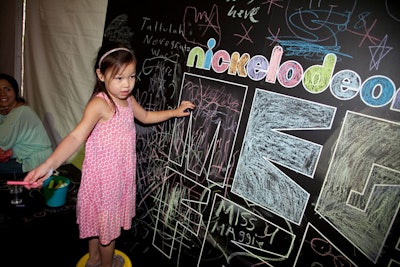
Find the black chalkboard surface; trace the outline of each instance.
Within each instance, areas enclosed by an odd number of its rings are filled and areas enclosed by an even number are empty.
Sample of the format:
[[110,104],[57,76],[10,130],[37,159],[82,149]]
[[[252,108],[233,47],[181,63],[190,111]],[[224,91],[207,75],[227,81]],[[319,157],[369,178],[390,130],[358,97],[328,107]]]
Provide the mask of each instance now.
[[151,244],[175,266],[400,266],[399,224],[400,190],[400,77],[398,73],[400,58],[400,10],[396,0],[374,1],[230,1],[146,1],[131,8],[131,1],[109,0],[103,41],[115,40],[131,43],[138,58],[138,79],[133,95],[147,109],[154,110],[175,108],[181,100],[193,101],[197,105],[189,117],[176,119],[157,125],[146,126],[138,123],[138,160],[137,164],[138,214],[134,221],[149,231]]

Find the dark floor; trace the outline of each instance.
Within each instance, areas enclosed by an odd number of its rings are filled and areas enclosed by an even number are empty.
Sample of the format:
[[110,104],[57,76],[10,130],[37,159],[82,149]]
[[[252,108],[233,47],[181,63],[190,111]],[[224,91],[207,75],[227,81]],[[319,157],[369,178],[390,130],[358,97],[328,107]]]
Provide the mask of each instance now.
[[[26,266],[57,267],[75,267],[80,258],[87,253],[87,241],[78,238],[78,227],[76,223],[75,208],[76,194],[79,182],[72,178],[72,182],[69,188],[67,203],[60,207],[53,208],[46,205],[42,192],[37,189],[29,191],[24,188],[23,197],[23,203],[17,206],[10,203],[10,195],[4,177],[1,177],[0,184],[0,244],[1,266],[13,266],[22,267]],[[140,266],[168,266],[168,261],[157,252],[148,244],[135,242],[134,231],[140,231],[140,228],[122,232],[116,243],[116,248],[125,253],[131,259],[133,267]],[[71,165],[65,165],[61,171],[61,175],[68,177],[76,177],[78,169]]]

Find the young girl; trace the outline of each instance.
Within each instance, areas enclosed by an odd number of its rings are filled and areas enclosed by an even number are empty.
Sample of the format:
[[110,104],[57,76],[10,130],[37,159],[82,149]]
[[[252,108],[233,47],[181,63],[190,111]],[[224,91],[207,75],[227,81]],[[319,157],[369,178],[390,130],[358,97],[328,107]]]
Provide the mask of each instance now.
[[79,226],[80,238],[88,238],[89,256],[85,267],[101,266],[106,267],[119,267],[124,265],[124,261],[121,256],[114,254],[115,240],[121,233],[121,227],[126,230],[131,228],[132,219],[135,215],[136,187],[136,140],[134,118],[148,125],[160,122],[176,117],[183,117],[189,115],[191,110],[195,107],[190,101],[182,101],[179,107],[173,110],[153,111],[146,111],[135,99],[132,94],[136,79],[136,59],[133,51],[127,46],[119,44],[109,44],[100,48],[95,65],[95,71],[97,79],[92,96],[85,109],[82,119],[73,131],[65,137],[46,161],[28,173],[24,180],[30,183],[26,189],[40,187],[45,179],[49,177],[52,170],[56,169],[77,151],[85,141],[85,156],[82,168],[82,176],[77,198],[77,222]]

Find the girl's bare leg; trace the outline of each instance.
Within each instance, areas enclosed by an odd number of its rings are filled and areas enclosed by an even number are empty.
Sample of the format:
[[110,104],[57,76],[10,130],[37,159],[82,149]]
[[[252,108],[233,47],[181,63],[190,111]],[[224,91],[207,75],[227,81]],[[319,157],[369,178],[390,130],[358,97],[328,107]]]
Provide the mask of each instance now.
[[100,243],[98,238],[90,238],[88,242],[89,253],[89,257],[87,261],[87,266],[100,266],[101,257],[99,247]]
[[[123,262],[122,265],[117,261],[114,260],[115,242],[115,240],[113,240],[107,245],[99,245],[100,250],[102,267],[121,267],[123,266]],[[116,263],[113,265],[114,261]]]

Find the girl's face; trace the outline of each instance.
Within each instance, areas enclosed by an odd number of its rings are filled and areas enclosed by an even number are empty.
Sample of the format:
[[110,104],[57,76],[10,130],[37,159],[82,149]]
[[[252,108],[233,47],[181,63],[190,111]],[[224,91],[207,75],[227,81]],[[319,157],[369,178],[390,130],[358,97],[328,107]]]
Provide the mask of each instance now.
[[11,85],[7,80],[3,79],[1,79],[0,82],[0,108],[9,108],[13,106],[16,102],[16,96],[14,91]]
[[113,78],[112,70],[106,70],[104,75],[98,72],[97,74],[99,79],[105,83],[105,86],[110,95],[115,101],[122,100],[126,100],[130,95],[134,87],[136,79],[136,64],[130,63],[123,67],[119,70]]

